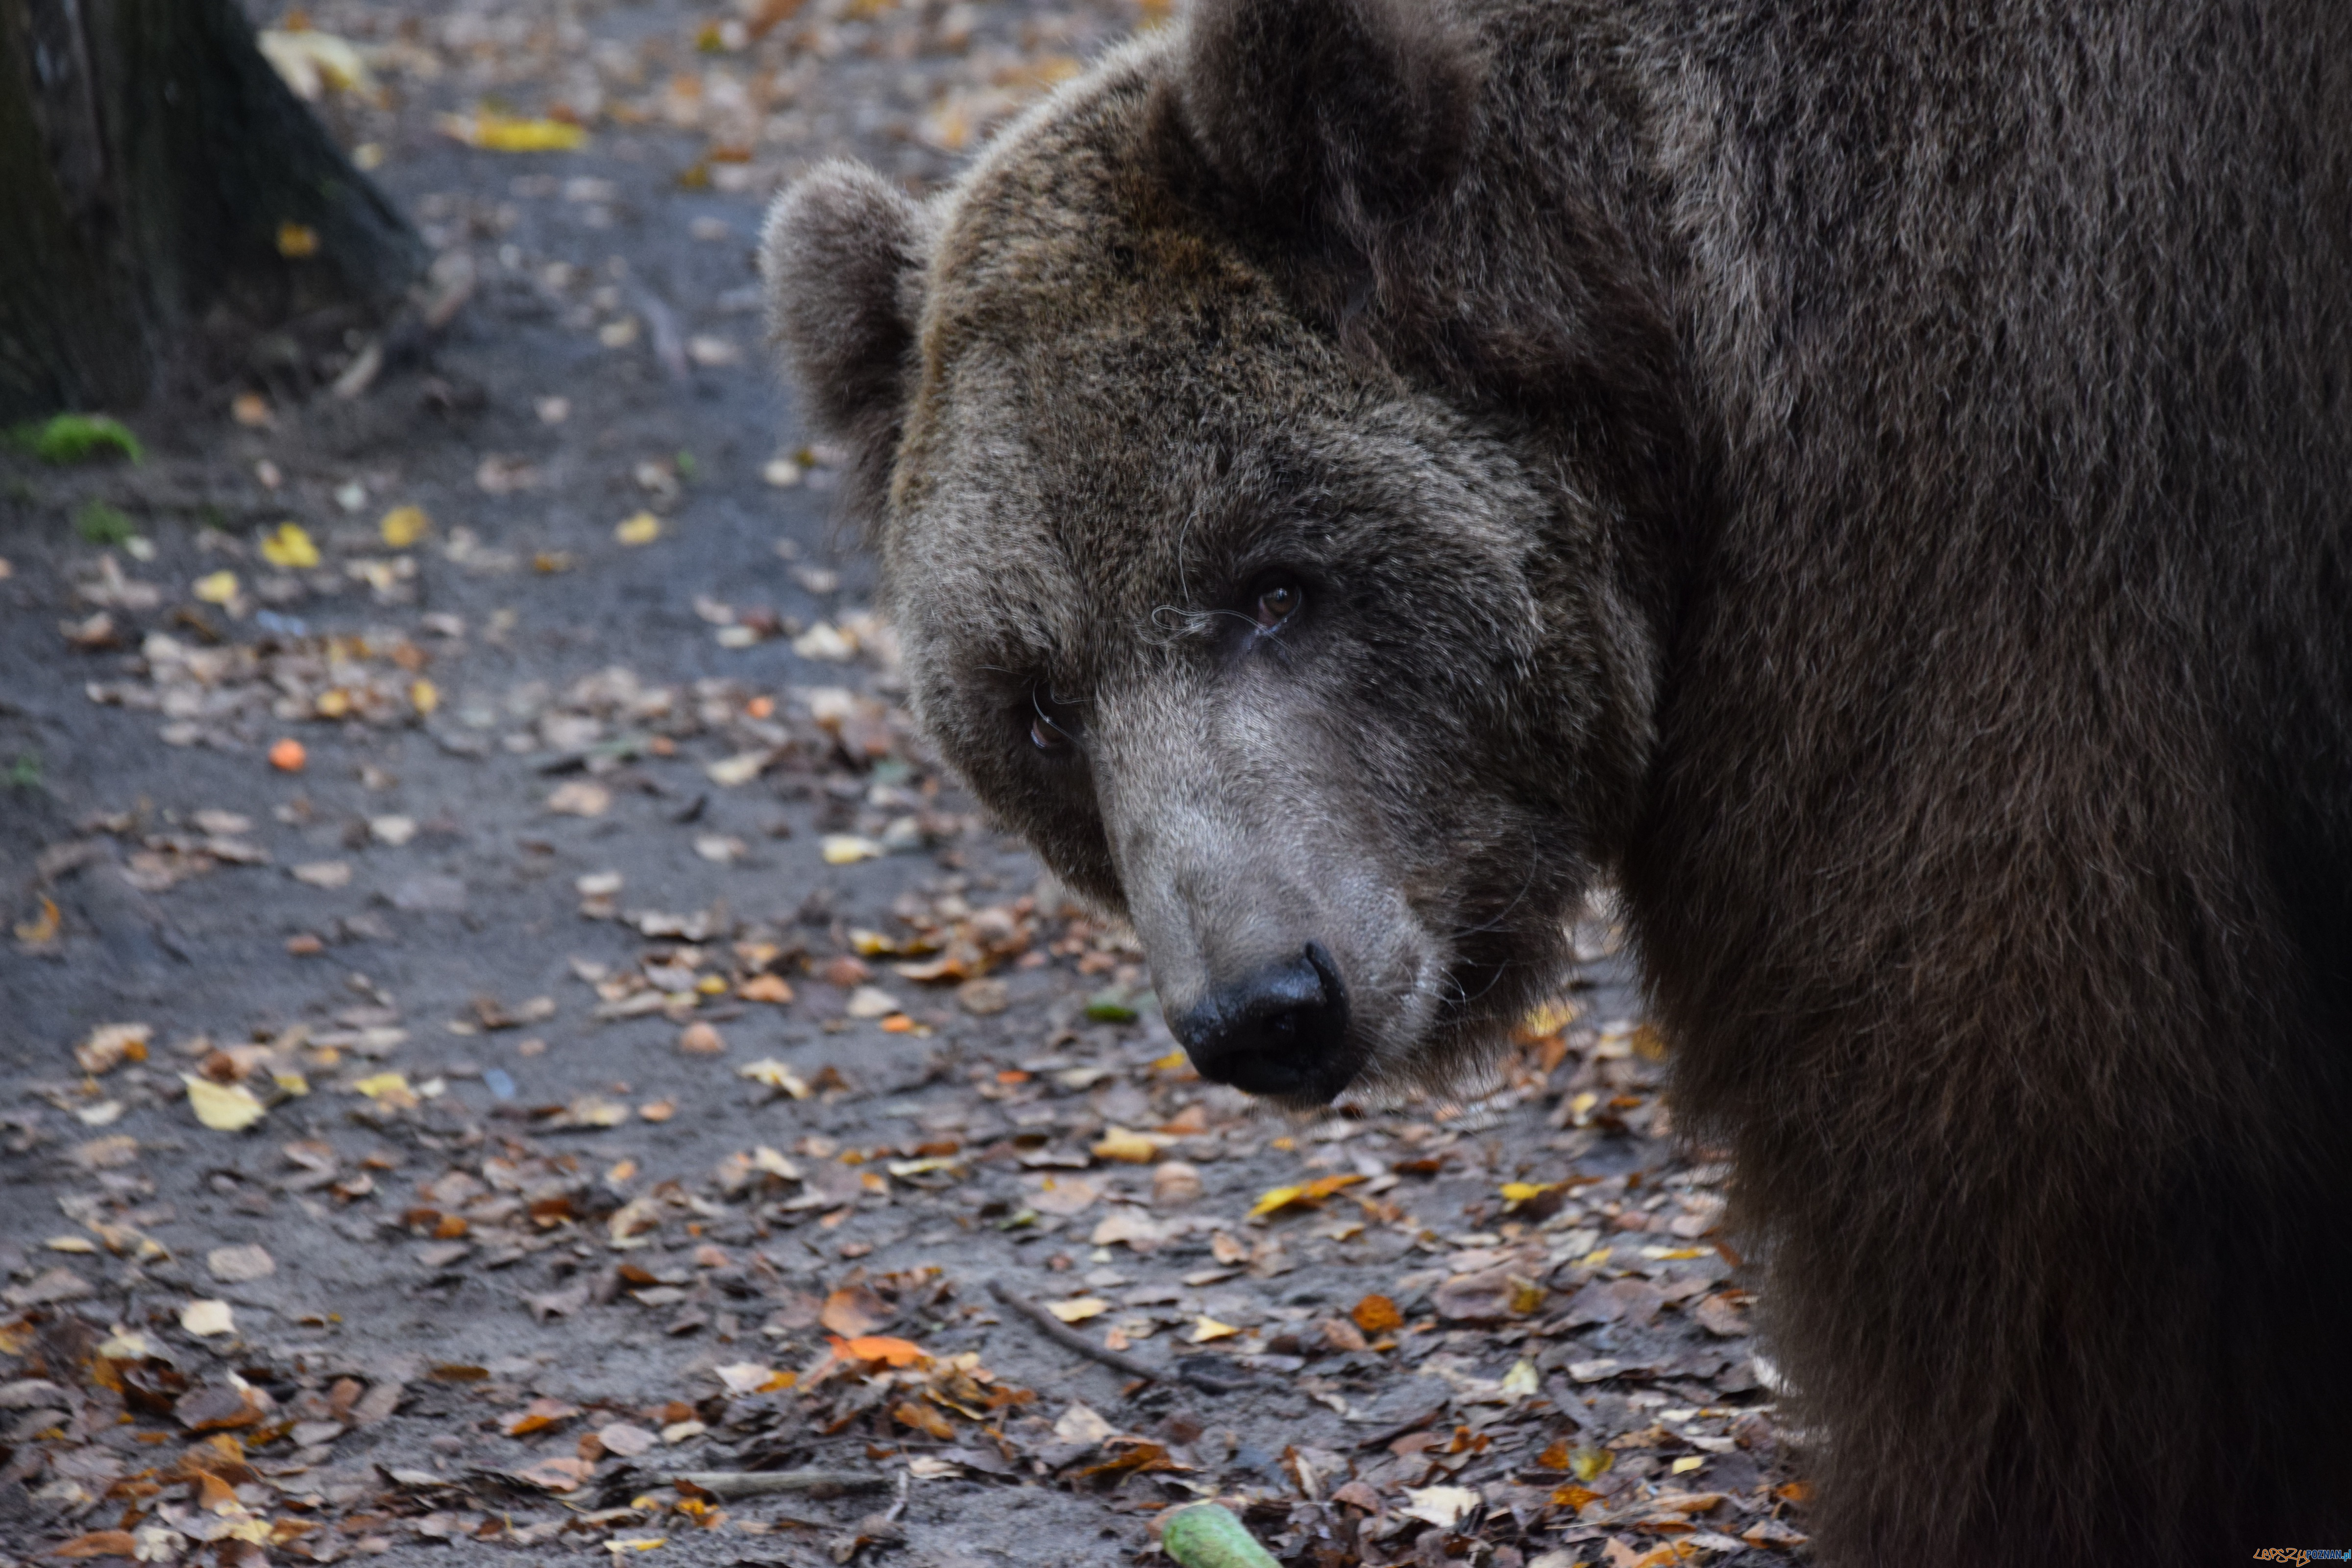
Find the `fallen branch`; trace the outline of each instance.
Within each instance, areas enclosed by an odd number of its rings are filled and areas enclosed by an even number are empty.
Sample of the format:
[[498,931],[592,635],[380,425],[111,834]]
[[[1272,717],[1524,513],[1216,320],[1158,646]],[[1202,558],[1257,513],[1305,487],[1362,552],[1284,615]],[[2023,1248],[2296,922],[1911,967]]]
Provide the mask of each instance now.
[[712,1471],[675,1473],[666,1478],[669,1484],[686,1484],[723,1500],[779,1493],[835,1493],[881,1490],[889,1487],[888,1478],[878,1473],[815,1469],[794,1469],[775,1471]]
[[1044,1307],[1012,1291],[1000,1281],[991,1280],[988,1288],[998,1300],[1032,1322],[1044,1334],[1064,1347],[1135,1378],[1159,1383],[1168,1374],[1139,1360],[1099,1345],[1061,1321]]

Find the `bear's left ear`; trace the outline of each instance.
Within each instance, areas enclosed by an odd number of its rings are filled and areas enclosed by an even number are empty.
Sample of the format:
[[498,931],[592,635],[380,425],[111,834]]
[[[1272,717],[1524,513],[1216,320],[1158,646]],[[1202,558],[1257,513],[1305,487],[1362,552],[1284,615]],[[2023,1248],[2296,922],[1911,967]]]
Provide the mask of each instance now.
[[868,531],[880,515],[913,374],[922,281],[931,234],[929,216],[914,200],[861,164],[836,161],[812,170],[777,198],[766,219],[760,253],[772,334],[785,351],[791,372],[810,398],[815,425],[850,450],[844,501]]
[[1220,179],[1277,226],[1337,226],[1358,240],[1442,201],[1457,179],[1475,124],[1484,64],[1475,45],[1437,0],[1197,0],[1191,13],[1180,90],[1184,122]]

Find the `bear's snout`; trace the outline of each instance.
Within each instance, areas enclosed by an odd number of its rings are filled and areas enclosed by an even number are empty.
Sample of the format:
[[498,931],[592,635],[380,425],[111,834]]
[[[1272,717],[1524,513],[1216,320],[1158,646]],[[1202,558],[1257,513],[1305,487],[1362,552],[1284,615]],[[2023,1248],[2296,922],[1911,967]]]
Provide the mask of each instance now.
[[1258,1095],[1328,1101],[1355,1076],[1356,1065],[1348,1048],[1348,1004],[1344,981],[1326,947],[1312,941],[1297,956],[1214,985],[1199,1003],[1171,1019],[1171,1026],[1202,1077]]

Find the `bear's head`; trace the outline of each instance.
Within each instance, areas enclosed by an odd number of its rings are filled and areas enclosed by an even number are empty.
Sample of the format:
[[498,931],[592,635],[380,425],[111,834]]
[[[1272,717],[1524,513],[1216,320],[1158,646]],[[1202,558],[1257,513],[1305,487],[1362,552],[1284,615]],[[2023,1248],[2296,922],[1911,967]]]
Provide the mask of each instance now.
[[1126,47],[1010,127],[952,188],[924,205],[855,164],[820,167],[779,198],[763,245],[775,331],[820,422],[852,452],[846,493],[878,552],[919,720],[975,794],[1073,886],[1132,919],[1171,1025],[1204,1076],[1300,1105],[1444,1079],[1560,981],[1564,920],[1628,834],[1647,756],[1654,654],[1612,565],[1611,500],[1538,418],[1401,367],[1384,350],[1381,323],[1409,311],[1442,338],[1446,299],[1420,297],[1402,235],[1442,245],[1452,215],[1475,204],[1485,63],[1477,44],[1411,0],[1203,0],[1184,26]]

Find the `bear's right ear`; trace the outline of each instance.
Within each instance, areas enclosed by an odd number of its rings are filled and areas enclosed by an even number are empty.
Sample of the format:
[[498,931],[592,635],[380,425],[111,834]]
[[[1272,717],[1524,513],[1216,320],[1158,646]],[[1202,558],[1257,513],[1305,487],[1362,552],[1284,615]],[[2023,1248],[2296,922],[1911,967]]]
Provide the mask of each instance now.
[[833,161],[808,173],[777,198],[766,220],[760,253],[772,336],[784,348],[790,371],[811,399],[815,423],[851,454],[844,500],[868,529],[879,516],[910,385],[930,226],[923,207],[862,164]]
[[1434,0],[1197,0],[1191,11],[1180,89],[1184,121],[1200,149],[1227,187],[1278,226],[1333,226],[1361,243],[1389,225],[1438,204],[1456,183],[1475,125],[1483,63],[1475,47]]

